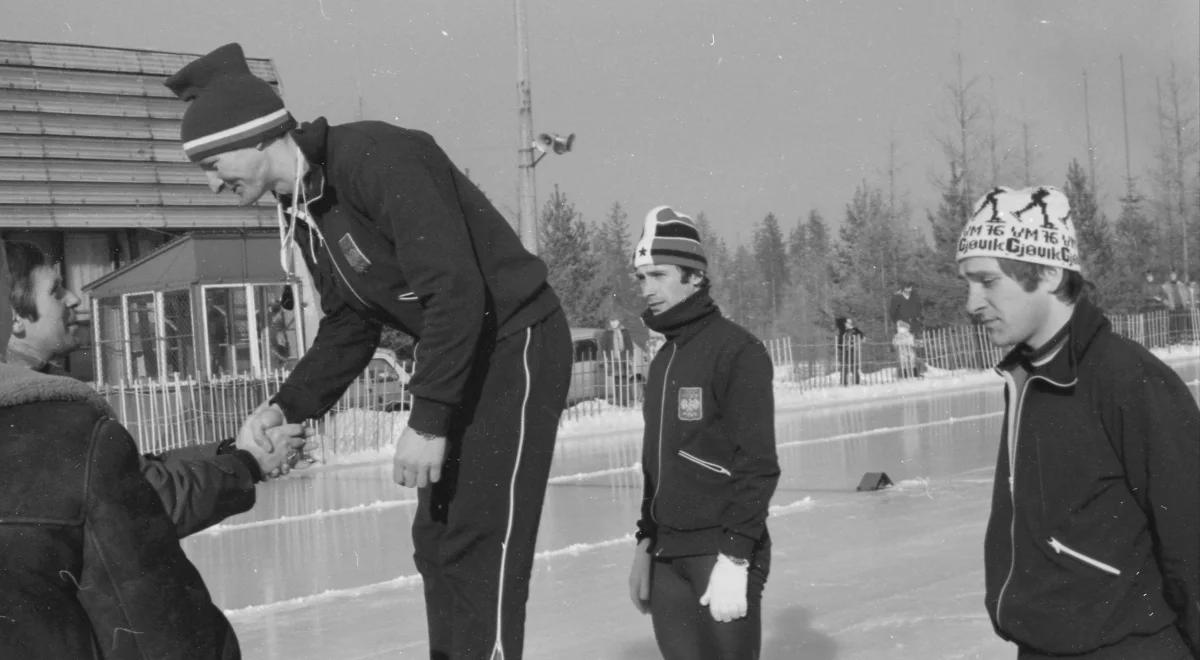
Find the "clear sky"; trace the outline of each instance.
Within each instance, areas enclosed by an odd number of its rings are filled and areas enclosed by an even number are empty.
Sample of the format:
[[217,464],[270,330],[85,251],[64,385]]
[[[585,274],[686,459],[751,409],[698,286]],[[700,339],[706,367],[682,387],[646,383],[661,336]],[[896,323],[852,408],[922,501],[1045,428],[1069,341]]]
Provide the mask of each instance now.
[[[946,85],[955,78],[954,52],[962,52],[965,72],[993,105],[997,135],[1020,152],[1022,123],[1029,125],[1036,180],[1061,186],[1070,158],[1087,164],[1082,73],[1087,69],[1091,120],[1103,204],[1114,212],[1125,171],[1118,54],[1125,58],[1133,174],[1145,178],[1156,141],[1156,80],[1165,84],[1173,60],[1194,104],[1200,68],[1200,3],[1193,0],[934,0],[893,1],[711,0],[610,0],[596,3],[527,0],[534,131],[578,134],[573,153],[546,157],[536,169],[539,210],[556,183],[589,221],[602,221],[615,201],[625,206],[634,238],[647,209],[665,203],[694,214],[703,211],[727,240],[745,243],[765,213],[774,211],[787,231],[813,207],[835,222],[860,181],[885,186],[889,144],[895,143],[897,181],[920,218],[937,197],[932,181],[947,169],[934,137],[948,131]],[[288,106],[301,121],[324,115],[333,122],[375,117],[430,132],[508,216],[515,216],[518,128],[513,3],[430,0],[209,0],[204,2],[169,0],[0,0],[0,38],[204,53],[229,41],[239,41],[250,56],[275,59]],[[1008,164],[1020,173],[1020,153],[1013,153]]]

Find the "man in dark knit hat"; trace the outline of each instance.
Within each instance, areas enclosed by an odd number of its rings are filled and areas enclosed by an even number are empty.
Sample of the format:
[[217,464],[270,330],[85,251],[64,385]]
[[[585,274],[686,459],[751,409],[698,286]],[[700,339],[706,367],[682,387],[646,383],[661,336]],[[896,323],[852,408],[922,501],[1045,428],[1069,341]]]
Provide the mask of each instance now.
[[644,489],[635,553],[629,580],[630,597],[640,612],[650,612],[658,647],[667,660],[744,660],[757,658],[761,644],[761,597],[769,569],[770,541],[766,526],[768,507],[780,474],[775,445],[772,362],[763,344],[749,332],[723,317],[709,295],[706,259],[697,227],[691,218],[663,205],[648,212],[633,262],[648,309],[641,318],[649,328],[667,336],[650,365],[644,408],[645,429],[642,461]]
[[1200,657],[1200,409],[1180,375],[1140,345],[1114,333],[1107,318],[1087,298],[1068,197],[1055,188],[996,189],[979,199],[957,245],[958,274],[967,282],[967,309],[997,346],[1013,347],[995,369],[1005,380],[1005,410],[985,544],[986,607],[997,634],[1017,645],[1019,660],[1058,658],[1176,660]]
[[386,324],[417,339],[411,389],[414,399],[407,427],[396,441],[393,478],[400,485],[418,488],[419,507],[413,526],[416,565],[424,580],[431,652],[434,658],[520,658],[534,546],[560,414],[565,404],[570,374],[571,345],[567,323],[542,261],[525,250],[510,225],[428,134],[371,120],[332,126],[323,118],[297,126],[273,88],[250,72],[239,45],[228,44],[185,66],[165,83],[189,104],[180,131],[186,155],[207,173],[214,192],[229,190],[247,205],[268,193],[275,195],[282,239],[281,263],[288,271],[292,245],[298,248],[315,280],[324,314],[312,347],[262,413],[273,412],[291,422],[319,416],[329,409],[370,360]]

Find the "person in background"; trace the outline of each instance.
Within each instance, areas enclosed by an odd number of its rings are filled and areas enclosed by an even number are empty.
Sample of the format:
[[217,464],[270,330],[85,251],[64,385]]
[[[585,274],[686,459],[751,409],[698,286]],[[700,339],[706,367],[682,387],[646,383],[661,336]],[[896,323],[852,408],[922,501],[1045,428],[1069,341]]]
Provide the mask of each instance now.
[[610,371],[613,390],[613,403],[617,405],[628,405],[633,403],[632,393],[633,377],[631,359],[634,347],[629,330],[624,328],[619,318],[611,318],[608,323],[608,327],[600,333],[599,342],[602,361]]
[[898,370],[898,378],[913,378],[917,376],[917,363],[915,347],[915,339],[910,329],[909,324],[904,321],[896,321],[896,331],[893,337],[892,342],[897,352]]
[[836,317],[835,322],[837,333],[835,340],[835,349],[841,385],[860,384],[861,378],[861,346],[865,335],[855,324],[853,319],[849,317]]
[[[266,445],[248,441],[251,436],[243,435],[218,442],[203,443],[157,454],[145,454],[138,458],[142,474],[158,494],[166,511],[174,523],[178,537],[182,538],[252,508],[256,500],[256,484],[276,474],[284,474],[291,468],[287,459],[304,445],[308,431],[298,423],[271,428]],[[10,365],[49,375],[70,377],[57,365],[79,347],[74,332],[79,297],[63,285],[60,267],[35,245],[13,241],[5,246],[12,318],[5,361]]]
[[888,312],[892,324],[901,321],[907,323],[914,337],[919,338],[923,331],[922,312],[922,302],[915,289],[915,285],[910,281],[904,281],[901,286],[892,296],[889,301]]
[[558,297],[547,282],[547,265],[524,248],[509,223],[427,133],[372,120],[331,126],[323,117],[298,126],[271,85],[252,74],[238,43],[223,46],[181,68],[164,83],[187,104],[180,127],[185,156],[204,171],[215,194],[227,190],[248,206],[269,193],[275,196],[281,236],[281,267],[290,272],[290,257],[298,250],[312,274],[323,312],[314,341],[275,395],[250,417],[261,430],[278,420],[300,421],[323,415],[370,362],[386,324],[416,339],[415,368],[408,386],[413,400],[406,427],[395,440],[392,477],[399,486],[416,488],[418,501],[412,528],[415,562],[424,582],[431,657],[520,659],[523,651],[525,615],[536,540],[560,417],[565,406],[571,373],[572,342]]
[[958,271],[967,284],[966,310],[984,327],[992,344],[1013,347],[996,368],[1005,381],[1005,410],[985,541],[986,608],[997,634],[1017,645],[1019,660],[1059,658],[1174,660],[1200,657],[1200,407],[1179,375],[1144,347],[1113,332],[1108,320],[1085,296],[1076,233],[1067,196],[1052,186],[1022,189],[996,188],[978,200],[957,244]]
[[890,299],[888,309],[888,316],[893,324],[901,321],[907,324],[913,337],[913,346],[914,366],[911,376],[919,376],[923,371],[923,363],[924,331],[922,301],[916,292],[913,282],[906,280]]
[[780,474],[774,435],[773,365],[762,342],[723,316],[709,294],[706,259],[697,227],[691,218],[662,205],[649,211],[633,260],[642,294],[648,306],[642,317],[647,326],[668,338],[651,363],[644,409],[645,428],[642,460],[644,492],[629,583],[630,597],[641,613],[650,612],[658,648],[667,660],[752,660],[758,657],[761,641],[761,597],[769,569],[771,545],[766,523],[769,504]]
[[1169,317],[1169,327],[1170,341],[1175,342],[1183,341],[1187,335],[1189,323],[1188,310],[1190,306],[1190,296],[1187,286],[1182,282],[1178,280],[1178,274],[1175,268],[1171,268],[1168,275],[1168,280],[1162,284],[1163,298]]
[[1144,272],[1144,280],[1142,286],[1142,299],[1140,311],[1146,312],[1156,311],[1164,308],[1165,302],[1161,285],[1156,282],[1152,271],[1148,270]]

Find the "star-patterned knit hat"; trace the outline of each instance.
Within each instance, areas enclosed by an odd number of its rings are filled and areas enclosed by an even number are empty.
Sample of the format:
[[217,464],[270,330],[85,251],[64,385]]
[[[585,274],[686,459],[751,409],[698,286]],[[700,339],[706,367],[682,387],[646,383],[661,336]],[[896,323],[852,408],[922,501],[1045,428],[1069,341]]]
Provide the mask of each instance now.
[[295,120],[285,108],[282,100],[270,84],[252,74],[239,43],[229,43],[187,64],[163,83],[182,100],[189,102],[182,119],[181,138],[185,154],[194,163],[211,155],[256,145],[266,139],[285,134],[296,126]]
[[706,271],[708,266],[698,228],[691,217],[678,213],[668,206],[658,206],[646,214],[642,235],[635,249],[633,261],[634,267],[671,264]]
[[1016,190],[1000,186],[985,195],[975,204],[973,216],[963,229],[958,242],[956,260],[960,261],[973,257],[1003,258],[1081,272],[1076,233],[1068,199],[1064,193],[1054,187],[1042,186]]

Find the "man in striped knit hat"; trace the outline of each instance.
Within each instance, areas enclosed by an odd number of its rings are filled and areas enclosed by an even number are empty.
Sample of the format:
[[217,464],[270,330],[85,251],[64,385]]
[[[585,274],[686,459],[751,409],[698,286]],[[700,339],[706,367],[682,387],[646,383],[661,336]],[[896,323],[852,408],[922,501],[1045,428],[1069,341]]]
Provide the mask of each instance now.
[[648,327],[667,336],[652,362],[645,391],[643,465],[644,492],[629,583],[631,600],[642,613],[650,612],[659,649],[667,660],[751,660],[758,657],[761,639],[761,597],[769,569],[770,541],[766,526],[768,507],[780,474],[774,438],[773,367],[762,341],[721,315],[709,294],[707,263],[698,229],[691,218],[663,205],[649,211],[632,261],[648,308],[642,318]]
[[207,173],[213,192],[232,191],[246,205],[269,193],[275,195],[280,223],[282,266],[296,245],[315,281],[324,314],[313,343],[274,398],[256,413],[263,425],[314,418],[328,410],[370,361],[386,324],[418,339],[410,387],[414,400],[406,428],[396,440],[394,479],[398,485],[418,488],[419,505],[413,525],[415,560],[424,582],[432,658],[521,658],[526,604],[537,532],[559,420],[568,389],[572,348],[567,323],[542,261],[524,249],[508,222],[426,133],[372,120],[332,126],[323,118],[297,126],[272,87],[251,73],[239,45],[228,44],[187,65],[165,82],[187,105],[180,132],[186,155]]

